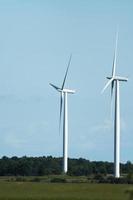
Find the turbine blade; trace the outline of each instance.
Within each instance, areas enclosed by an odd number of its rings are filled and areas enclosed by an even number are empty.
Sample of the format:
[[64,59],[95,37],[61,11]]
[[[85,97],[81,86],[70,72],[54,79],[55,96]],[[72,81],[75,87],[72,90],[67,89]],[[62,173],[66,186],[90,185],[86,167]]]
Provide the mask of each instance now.
[[60,88],[56,86],[55,85],[50,83],[50,84],[54,89],[59,90]]
[[111,84],[111,103],[112,101],[113,93],[114,83],[114,79]]
[[118,36],[118,32],[117,30],[116,37],[115,49],[114,54],[113,64],[112,71],[112,77],[116,76],[115,75],[116,69],[116,62],[117,54],[117,50]]
[[107,83],[103,89],[101,93],[103,93],[106,89],[111,83],[114,79],[113,76]]
[[61,90],[62,89],[63,90],[65,83],[68,72],[69,67],[71,62],[72,55],[71,53],[69,60],[67,68],[63,82]]
[[63,97],[63,92],[61,92],[60,97],[60,110],[59,123],[59,132],[60,134],[61,122],[62,111]]
[[111,108],[110,113],[111,119],[112,121],[112,112],[113,114],[112,110],[112,106],[113,100],[112,102],[113,94],[114,82],[115,81],[112,81],[111,86],[111,105],[110,110]]

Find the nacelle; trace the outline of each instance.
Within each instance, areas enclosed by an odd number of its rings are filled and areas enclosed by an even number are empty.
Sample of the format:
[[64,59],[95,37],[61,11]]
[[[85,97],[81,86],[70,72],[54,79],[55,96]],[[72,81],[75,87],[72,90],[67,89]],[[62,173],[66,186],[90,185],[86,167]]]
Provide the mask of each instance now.
[[63,89],[64,94],[65,92],[68,93],[74,94],[75,92],[75,90],[65,89]]
[[114,77],[107,77],[107,79],[112,79],[113,78],[113,80],[126,81],[128,81],[128,78],[124,77],[116,76]]

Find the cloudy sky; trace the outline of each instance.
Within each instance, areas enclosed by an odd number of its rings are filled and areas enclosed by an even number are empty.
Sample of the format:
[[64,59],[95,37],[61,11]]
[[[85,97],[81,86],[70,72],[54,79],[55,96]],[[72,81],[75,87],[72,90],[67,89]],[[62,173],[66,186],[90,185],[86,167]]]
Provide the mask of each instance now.
[[92,160],[113,160],[113,118],[110,117],[110,90],[109,87],[102,96],[101,91],[106,82],[106,77],[111,74],[112,63],[115,41],[116,27],[119,26],[118,54],[117,61],[117,74],[129,77],[129,82],[120,84],[121,105],[121,161],[125,162],[128,160],[133,161],[132,153],[133,151],[133,125],[132,121],[133,117],[133,49],[133,0],[128,0],[124,1],[118,0],[66,0],[1,0],[0,3],[0,158],[4,155],[9,156],[21,156],[25,155],[30,156],[40,156],[45,155],[62,156],[62,134],[59,134],[59,95],[54,89],[49,86],[50,82],[60,86],[62,82],[70,54],[73,54],[72,61],[66,83],[66,87],[77,90],[74,95],[69,95],[69,157],[75,158],[82,157]]

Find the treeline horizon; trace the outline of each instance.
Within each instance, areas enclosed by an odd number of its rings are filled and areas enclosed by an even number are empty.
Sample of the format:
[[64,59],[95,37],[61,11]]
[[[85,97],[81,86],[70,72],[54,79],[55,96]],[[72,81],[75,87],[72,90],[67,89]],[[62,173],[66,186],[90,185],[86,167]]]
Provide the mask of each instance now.
[[[43,156],[39,157],[26,157],[28,156],[19,157],[15,156],[11,157],[3,156],[0,160],[0,176],[38,176],[53,175],[57,175],[62,174],[62,165],[63,161],[62,157]],[[73,176],[88,176],[94,174],[99,174],[106,175],[108,174],[113,176],[114,166],[113,162],[103,161],[92,161],[82,158],[69,158],[68,161],[68,173],[66,174]],[[120,164],[121,174],[133,174],[133,164],[129,161],[128,160],[125,164],[123,163]]]

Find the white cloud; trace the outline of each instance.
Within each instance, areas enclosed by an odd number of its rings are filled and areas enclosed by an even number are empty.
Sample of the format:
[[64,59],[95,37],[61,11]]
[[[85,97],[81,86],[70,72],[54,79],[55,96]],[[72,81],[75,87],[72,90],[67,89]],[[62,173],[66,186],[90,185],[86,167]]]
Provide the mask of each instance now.
[[104,133],[111,130],[112,128],[112,124],[111,120],[104,120],[103,124],[98,124],[90,128],[90,132],[95,133],[100,132],[98,133],[103,133],[104,131]]
[[9,133],[5,135],[4,140],[5,144],[9,146],[10,147],[12,147],[16,149],[20,149],[24,147],[26,143],[26,140],[18,135],[14,132],[12,132],[10,131]]
[[[99,133],[97,132],[102,133],[107,133],[107,130],[109,133],[112,129],[113,131],[113,120],[104,120],[103,123],[95,125],[94,126],[90,128],[90,132],[95,133]],[[126,130],[127,126],[126,127],[126,123],[123,118],[122,120],[121,118],[121,125],[120,123],[121,127],[121,130],[124,131]]]
[[33,147],[39,144],[37,143],[45,142],[43,139],[48,137],[41,137],[47,134],[46,132],[47,122],[43,121],[40,121],[40,122],[25,124],[25,127],[18,127],[20,128],[14,127],[10,127],[5,133],[3,137],[3,142],[8,146],[17,149],[25,149],[25,151],[28,147],[35,148]]

